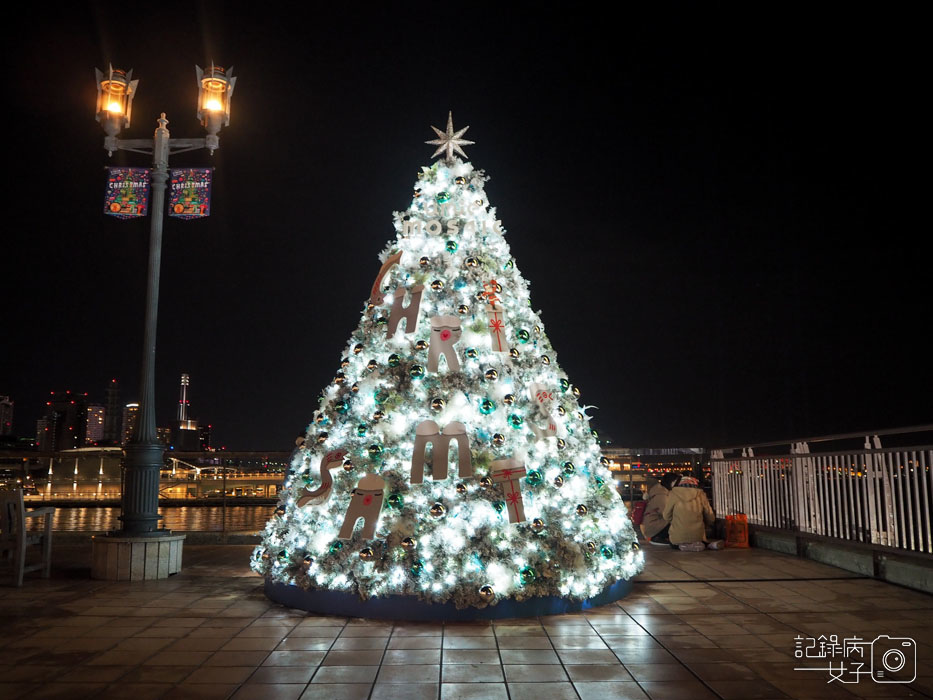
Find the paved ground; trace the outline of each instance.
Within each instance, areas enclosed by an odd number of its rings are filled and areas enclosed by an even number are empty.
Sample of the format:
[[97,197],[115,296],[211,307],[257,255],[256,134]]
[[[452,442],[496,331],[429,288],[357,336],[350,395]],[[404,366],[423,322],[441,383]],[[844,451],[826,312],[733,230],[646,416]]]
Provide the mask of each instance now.
[[[52,580],[29,578],[22,589],[0,586],[0,700],[16,698],[193,698],[365,700],[462,700],[641,699],[933,697],[933,597],[804,560],[756,549],[687,553],[647,546],[648,564],[630,596],[615,604],[581,614],[474,624],[394,623],[307,615],[272,604],[262,595],[261,580],[247,569],[248,545],[186,545],[184,572],[165,581],[127,584],[89,580],[89,546],[58,545]],[[826,662],[794,659],[795,637],[911,637],[917,641],[917,682],[879,684],[865,677],[855,684],[828,683],[829,672],[793,670],[796,665],[825,666]]]

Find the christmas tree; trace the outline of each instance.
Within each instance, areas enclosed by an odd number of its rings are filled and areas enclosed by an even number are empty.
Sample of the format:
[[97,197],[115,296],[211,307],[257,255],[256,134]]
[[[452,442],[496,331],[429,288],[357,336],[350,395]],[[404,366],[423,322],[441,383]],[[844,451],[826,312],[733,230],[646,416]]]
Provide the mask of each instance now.
[[[561,370],[539,314],[532,309],[527,283],[520,273],[485,192],[486,175],[466,161],[464,129],[454,131],[450,116],[445,132],[435,128],[438,162],[421,170],[407,211],[394,213],[395,236],[380,254],[381,265],[360,321],[345,350],[332,383],[324,390],[303,443],[296,449],[279,504],[252,558],[252,568],[266,577],[269,597],[308,610],[378,616],[381,609],[398,617],[423,617],[423,609],[465,611],[461,617],[495,617],[576,609],[622,597],[643,562],[625,506],[618,497],[580,393]],[[379,601],[394,601],[392,609],[378,608]]]

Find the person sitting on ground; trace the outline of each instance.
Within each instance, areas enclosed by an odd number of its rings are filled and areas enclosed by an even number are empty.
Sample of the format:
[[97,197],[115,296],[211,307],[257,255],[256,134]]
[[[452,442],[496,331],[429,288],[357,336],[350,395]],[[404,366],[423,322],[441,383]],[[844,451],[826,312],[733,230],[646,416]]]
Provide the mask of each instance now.
[[697,478],[685,476],[672,488],[662,512],[663,519],[669,523],[669,539],[672,547],[685,551],[701,551],[708,547],[712,549],[721,549],[722,544],[720,540],[709,542],[706,536],[706,527],[714,523],[715,517],[706,495],[700,487]]
[[680,477],[674,471],[663,474],[660,481],[651,486],[646,495],[646,504],[641,525],[641,530],[646,539],[652,544],[665,546],[670,543],[668,533],[670,526],[664,519],[662,515],[667,502],[669,493]]

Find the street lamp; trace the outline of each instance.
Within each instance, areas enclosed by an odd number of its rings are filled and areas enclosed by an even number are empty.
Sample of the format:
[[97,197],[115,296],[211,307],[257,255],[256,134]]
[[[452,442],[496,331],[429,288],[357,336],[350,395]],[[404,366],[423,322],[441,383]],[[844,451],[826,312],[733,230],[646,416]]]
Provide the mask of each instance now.
[[194,139],[170,138],[165,112],[160,115],[153,139],[118,139],[118,133],[130,125],[132,101],[137,91],[138,80],[132,80],[132,71],[126,72],[109,67],[108,73],[96,70],[98,94],[96,116],[106,134],[104,146],[110,156],[117,149],[152,155],[151,185],[152,199],[147,293],[138,421],[134,435],[126,446],[125,485],[122,496],[122,531],[114,534],[126,538],[150,538],[170,535],[170,531],[159,528],[158,502],[160,469],[163,463],[163,446],[157,439],[154,403],[154,374],[162,231],[169,155],[206,148],[212,153],[219,147],[218,131],[229,123],[231,98],[236,79],[221,67],[212,64],[207,71],[195,66],[199,92],[197,115],[209,134],[204,138]]

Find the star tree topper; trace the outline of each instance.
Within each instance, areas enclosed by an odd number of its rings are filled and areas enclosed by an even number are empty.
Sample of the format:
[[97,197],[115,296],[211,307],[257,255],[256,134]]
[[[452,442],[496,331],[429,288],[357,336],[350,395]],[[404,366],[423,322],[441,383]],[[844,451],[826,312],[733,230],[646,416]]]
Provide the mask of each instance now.
[[433,126],[431,127],[437,135],[437,139],[426,141],[426,144],[439,146],[432,156],[435,157],[446,151],[445,159],[452,162],[454,151],[465,159],[468,158],[460,146],[465,145],[473,145],[475,142],[461,138],[465,132],[469,129],[469,126],[455,132],[453,127],[452,118],[452,112],[449,112],[447,126],[445,132]]

